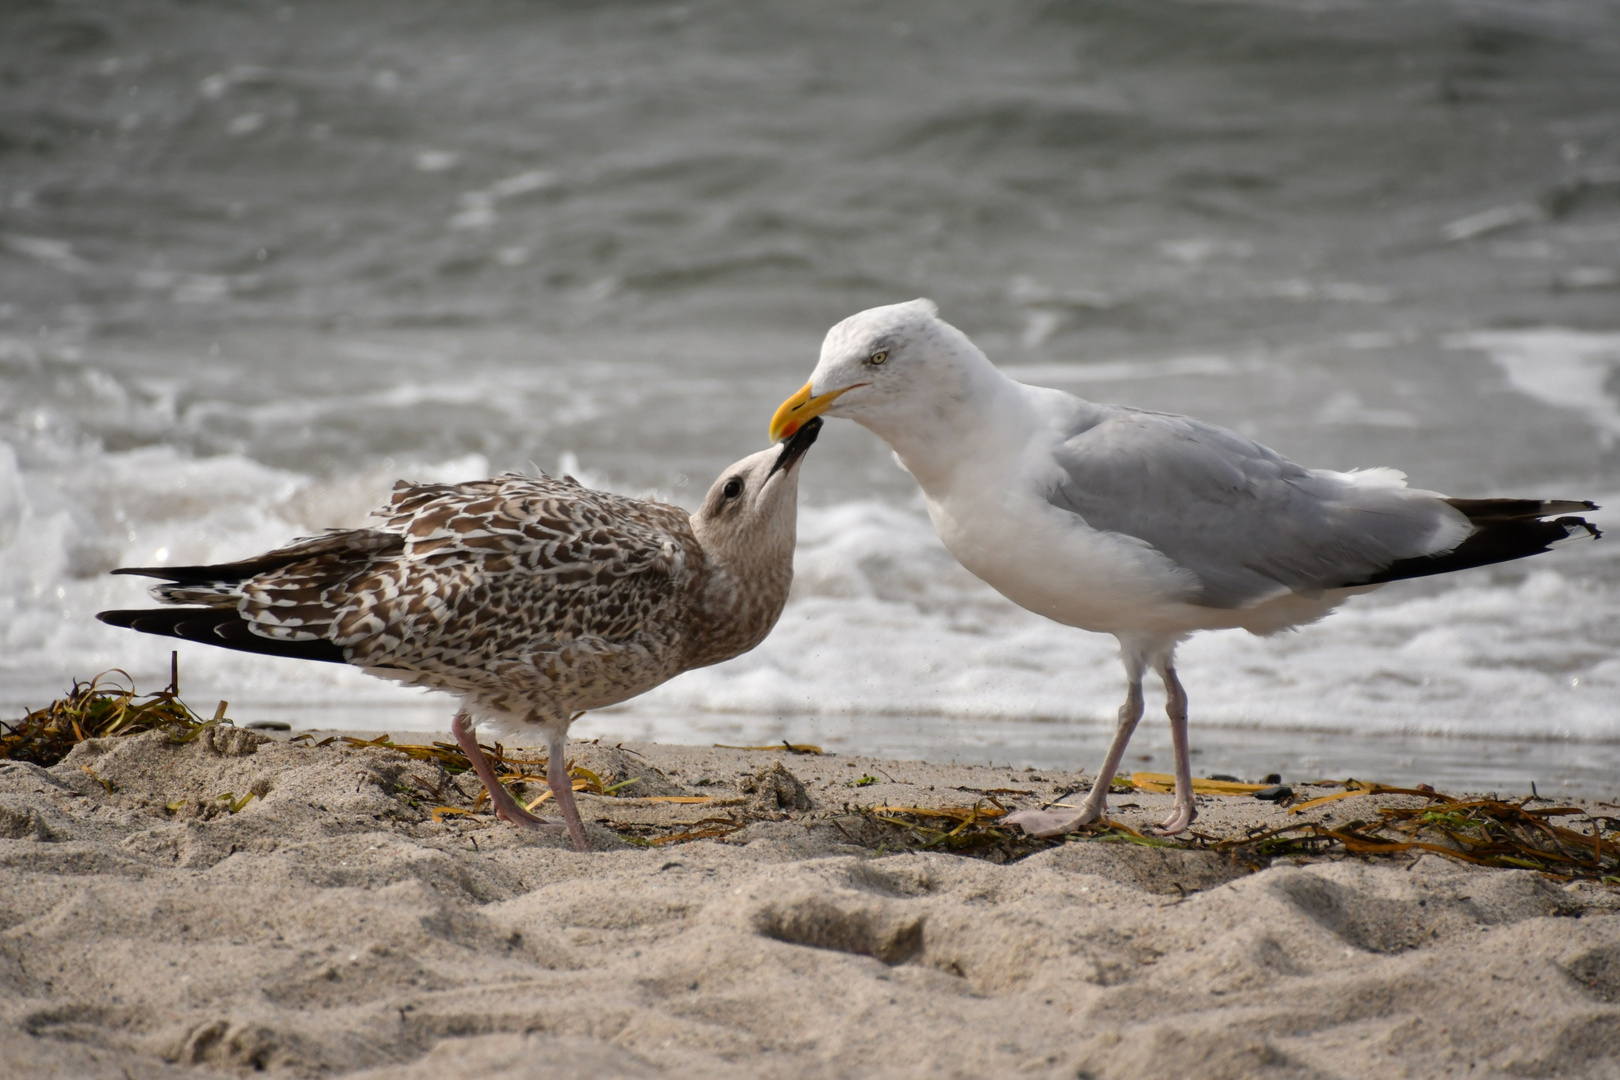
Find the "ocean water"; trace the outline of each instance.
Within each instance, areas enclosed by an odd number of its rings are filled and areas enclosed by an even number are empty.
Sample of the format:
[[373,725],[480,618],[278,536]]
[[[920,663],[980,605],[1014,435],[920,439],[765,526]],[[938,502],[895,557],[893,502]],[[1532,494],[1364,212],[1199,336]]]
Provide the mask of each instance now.
[[[329,526],[357,524],[397,478],[456,480],[536,467],[690,505],[727,462],[763,446],[771,410],[809,374],[826,326],[861,308],[927,294],[1015,377],[1096,398],[1193,414],[1234,427],[1311,466],[1397,466],[1417,485],[1463,496],[1526,495],[1620,501],[1620,10],[1616,2],[1315,2],[703,3],[309,3],[41,2],[0,7],[0,717],[48,702],[73,680],[120,667],[146,689],[167,680],[169,645],[96,623],[94,611],[146,602],[141,584],[105,573],[117,565],[233,559]],[[933,536],[911,481],[863,429],[833,422],[806,463],[795,592],[775,634],[756,651],[579,722],[577,735],[722,742],[817,741],[838,750],[1089,770],[1123,691],[1112,639],[1051,625],[1010,605],[956,566]],[[1264,640],[1233,632],[1195,637],[1181,652],[1200,767],[1616,793],[1620,750],[1620,512],[1597,513],[1615,537],[1510,565],[1386,587],[1306,629]],[[444,730],[452,703],[342,669],[181,645],[182,693],[200,709],[308,726]],[[1168,767],[1153,693],[1134,759]]]

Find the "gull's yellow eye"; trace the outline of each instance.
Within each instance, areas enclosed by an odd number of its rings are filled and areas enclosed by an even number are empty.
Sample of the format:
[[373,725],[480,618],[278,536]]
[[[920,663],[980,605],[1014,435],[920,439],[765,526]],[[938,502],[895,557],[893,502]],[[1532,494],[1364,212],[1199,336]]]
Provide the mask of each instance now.
[[889,353],[885,350],[876,352],[869,357],[868,363],[874,366],[883,364],[888,357]]

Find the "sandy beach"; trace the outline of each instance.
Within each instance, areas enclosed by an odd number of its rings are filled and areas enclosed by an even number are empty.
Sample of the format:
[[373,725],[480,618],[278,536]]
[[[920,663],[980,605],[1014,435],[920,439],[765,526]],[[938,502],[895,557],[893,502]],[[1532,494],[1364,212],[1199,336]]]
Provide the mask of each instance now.
[[[1077,839],[1004,862],[1007,853],[913,850],[922,834],[880,821],[872,806],[1033,805],[1077,786],[1073,775],[757,750],[573,743],[570,753],[615,793],[578,796],[595,852],[574,854],[563,835],[522,833],[483,814],[432,813],[436,806],[471,809],[477,781],[392,749],[300,743],[221,725],[182,745],[161,732],[82,743],[55,768],[0,762],[0,1057],[13,1077],[134,1078],[273,1075],[387,1078],[632,1077],[1121,1077],[1620,1076],[1620,889],[1517,870],[1481,869],[1432,854],[1281,859],[1258,871],[1219,853]],[[1250,796],[1201,798],[1198,831],[1230,837],[1300,819]],[[1139,830],[1166,812],[1171,796],[1138,791],[1114,796],[1114,819]],[[1314,820],[1365,819],[1403,796],[1359,795],[1308,810]]]

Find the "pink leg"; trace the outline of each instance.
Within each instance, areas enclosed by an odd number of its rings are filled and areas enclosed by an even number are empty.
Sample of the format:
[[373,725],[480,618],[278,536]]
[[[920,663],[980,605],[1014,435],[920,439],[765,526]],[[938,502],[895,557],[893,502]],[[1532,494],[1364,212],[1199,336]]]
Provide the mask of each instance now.
[[498,780],[492,767],[478,745],[474,725],[466,709],[457,713],[452,723],[452,733],[490,795],[497,817],[517,825],[532,827],[556,827],[563,823],[531,814],[517,802]]
[[584,853],[592,850],[578,813],[573,793],[571,779],[567,772],[565,754],[566,730],[550,730],[548,734],[548,782],[567,826],[576,851]]
[[1142,678],[1142,662],[1127,655],[1128,695],[1118,714],[1118,727],[1103,764],[1090,790],[1078,811],[1027,810],[1008,815],[1003,821],[1021,826],[1026,833],[1039,837],[1061,836],[1080,826],[1102,820],[1105,814],[1109,788],[1133,732],[1143,713]]
[[1192,784],[1188,735],[1188,700],[1170,659],[1166,657],[1159,665],[1159,671],[1164,681],[1167,695],[1166,710],[1170,722],[1175,764],[1175,801],[1172,813],[1155,831],[1162,835],[1174,835],[1185,831],[1197,816]]

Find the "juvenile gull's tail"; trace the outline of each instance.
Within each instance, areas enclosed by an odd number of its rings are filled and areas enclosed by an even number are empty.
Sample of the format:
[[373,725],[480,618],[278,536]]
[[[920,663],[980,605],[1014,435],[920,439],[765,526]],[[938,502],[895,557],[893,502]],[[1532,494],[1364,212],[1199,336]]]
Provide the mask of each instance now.
[[235,650],[301,659],[340,663],[348,663],[343,648],[325,639],[299,640],[275,639],[256,634],[234,609],[207,607],[172,607],[155,609],[102,611],[96,616],[101,622],[150,634],[173,637]]
[[321,636],[320,619],[292,625],[289,616],[306,613],[295,608],[277,607],[283,626],[303,625],[307,632],[286,633],[275,637],[256,631],[239,606],[249,582],[267,575],[280,575],[275,582],[285,599],[305,601],[304,607],[320,607],[324,586],[364,568],[374,555],[394,553],[403,547],[404,537],[376,530],[336,530],[320,536],[301,539],[289,545],[246,560],[212,565],[120,568],[112,573],[151,577],[163,581],[152,592],[170,608],[106,611],[96,616],[102,622],[160,636],[173,637],[240,651],[337,663],[348,663],[344,649]]

